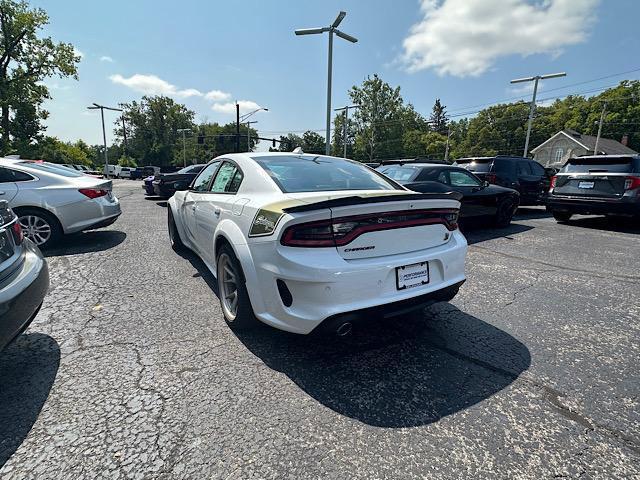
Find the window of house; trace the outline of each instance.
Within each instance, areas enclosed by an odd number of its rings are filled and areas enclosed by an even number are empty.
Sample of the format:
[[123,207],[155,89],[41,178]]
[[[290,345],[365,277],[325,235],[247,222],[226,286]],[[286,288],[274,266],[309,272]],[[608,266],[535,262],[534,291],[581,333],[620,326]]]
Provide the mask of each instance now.
[[554,158],[555,162],[561,162],[564,155],[564,149],[560,147],[559,147],[555,149]]

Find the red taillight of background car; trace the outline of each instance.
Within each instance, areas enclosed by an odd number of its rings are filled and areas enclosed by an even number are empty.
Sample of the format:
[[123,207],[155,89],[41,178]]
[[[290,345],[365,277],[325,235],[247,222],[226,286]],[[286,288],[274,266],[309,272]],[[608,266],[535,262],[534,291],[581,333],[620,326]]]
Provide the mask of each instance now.
[[12,231],[14,239],[14,241],[16,245],[20,245],[22,242],[24,238],[24,234],[21,227],[20,223],[16,220],[12,227]]
[[281,239],[281,244],[286,246],[301,247],[330,247],[346,245],[364,233],[401,228],[428,225],[441,224],[451,231],[458,229],[458,209],[442,209],[440,210],[416,210],[389,212],[336,218],[331,220],[304,223],[288,227],[284,232]]
[[557,176],[552,176],[550,180],[550,186],[549,190],[550,192],[555,188],[557,180]]
[[486,181],[490,183],[491,184],[496,184],[497,180],[497,175],[494,173],[487,173],[485,177]]
[[79,192],[91,199],[99,198],[108,194],[110,190],[104,189],[82,188],[83,189],[79,189]]
[[635,189],[640,188],[640,177],[632,176],[628,176],[630,177],[626,177],[624,187],[625,190],[631,190]]

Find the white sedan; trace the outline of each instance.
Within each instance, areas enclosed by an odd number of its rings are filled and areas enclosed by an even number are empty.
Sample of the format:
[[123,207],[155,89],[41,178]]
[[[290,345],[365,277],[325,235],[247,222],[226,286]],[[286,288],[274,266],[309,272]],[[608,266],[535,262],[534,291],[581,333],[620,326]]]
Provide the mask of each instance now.
[[416,194],[360,163],[344,159],[318,155],[274,152],[224,155],[210,162],[195,179],[188,190],[178,192],[169,200],[168,217],[169,237],[175,249],[188,247],[198,255],[217,279],[218,295],[226,322],[233,328],[249,328],[258,320],[280,329],[307,335],[321,324],[340,335],[348,334],[354,321],[375,314],[392,316],[436,302],[452,300],[465,278],[464,268],[467,244],[457,225],[460,195],[456,193]]

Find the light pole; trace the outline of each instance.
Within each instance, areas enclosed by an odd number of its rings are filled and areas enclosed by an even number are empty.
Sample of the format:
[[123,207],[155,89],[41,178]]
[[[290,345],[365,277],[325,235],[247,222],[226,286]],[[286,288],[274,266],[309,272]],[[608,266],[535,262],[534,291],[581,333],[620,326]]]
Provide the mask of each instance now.
[[451,131],[451,127],[449,124],[448,129],[447,138],[445,152],[444,159],[447,163],[448,162],[449,152],[450,141]]
[[191,129],[187,128],[183,128],[181,129],[177,129],[177,133],[182,133],[183,141],[183,168],[186,167],[186,134],[187,132],[191,133]]
[[604,101],[599,123],[598,130],[595,143],[593,155],[598,155],[598,148],[601,136],[602,130],[602,126],[604,122],[604,118],[606,113],[607,103],[607,101]]
[[347,132],[348,116],[348,112],[350,108],[359,108],[359,105],[349,105],[344,107],[334,109],[334,111],[344,111],[343,137],[343,158],[347,158]]
[[330,155],[330,137],[331,115],[331,98],[332,76],[333,35],[334,33],[338,36],[352,43],[359,41],[354,37],[338,30],[337,28],[340,24],[346,15],[346,12],[340,11],[333,23],[327,27],[300,29],[295,30],[295,35],[302,35],[321,34],[329,31],[328,56],[328,70],[327,93],[326,124],[326,155]]
[[[241,122],[245,123],[246,120],[256,113],[260,111],[269,111],[269,109],[264,107],[260,107],[256,109],[241,116],[239,114],[239,106],[236,102],[237,112],[237,150],[239,153],[240,147],[239,149],[240,144],[239,140],[240,136],[239,137],[240,131],[239,126]],[[247,151],[250,151],[250,133],[249,129],[251,123],[258,123],[256,122],[246,122],[248,130],[247,136],[248,142]]]
[[533,97],[530,105],[530,109],[525,143],[523,157],[527,157],[530,135],[535,108],[538,84],[539,80],[562,77],[566,76],[566,72],[559,72],[561,73],[548,74],[522,78],[511,80],[511,84],[534,81]]
[[103,138],[104,149],[105,171],[105,178],[109,180],[109,170],[107,146],[106,137],[106,133],[104,119],[104,109],[108,110],[122,112],[122,109],[121,109],[100,105],[94,102],[91,106],[87,107],[87,109],[94,110],[100,109],[101,113],[102,126]]

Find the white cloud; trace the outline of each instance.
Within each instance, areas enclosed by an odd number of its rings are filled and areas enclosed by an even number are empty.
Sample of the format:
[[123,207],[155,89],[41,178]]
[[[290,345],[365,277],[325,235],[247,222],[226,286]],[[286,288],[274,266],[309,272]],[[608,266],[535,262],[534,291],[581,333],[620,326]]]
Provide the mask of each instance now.
[[102,62],[104,62],[113,63],[114,61],[112,57],[105,55],[106,56],[101,56],[99,60]]
[[439,75],[476,76],[488,70],[501,57],[517,54],[524,56],[542,53],[560,55],[563,47],[583,42],[595,18],[596,8],[600,0],[546,0],[533,3],[526,0],[421,0],[422,21],[412,27],[410,33],[403,42],[404,52],[401,58],[410,73],[425,69],[434,69]]
[[[234,113],[236,108],[235,106],[235,102],[228,102],[226,103],[213,103],[212,109],[217,112],[224,113]],[[245,100],[241,100],[237,102],[240,106],[240,111],[246,113],[249,111],[255,110],[261,108],[260,105],[252,101]]]
[[204,95],[204,99],[212,101],[217,102],[228,100],[230,97],[231,99],[231,94],[218,90],[211,90]]
[[179,89],[174,85],[154,75],[135,74],[128,78],[116,74],[109,77],[113,83],[124,85],[133,90],[144,94],[173,96],[181,98],[185,98],[204,95],[199,91],[193,88],[183,89]]

